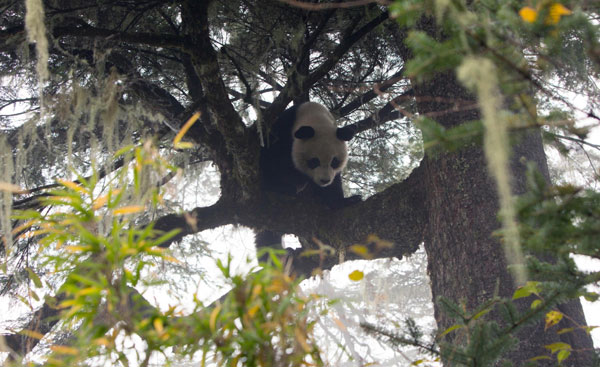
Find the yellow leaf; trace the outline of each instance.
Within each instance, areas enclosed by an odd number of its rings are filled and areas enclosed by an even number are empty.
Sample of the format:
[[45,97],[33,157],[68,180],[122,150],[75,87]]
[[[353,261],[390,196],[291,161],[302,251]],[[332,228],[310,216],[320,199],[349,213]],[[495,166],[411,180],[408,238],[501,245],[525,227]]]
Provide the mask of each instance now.
[[257,313],[260,308],[260,306],[258,305],[256,305],[254,306],[248,310],[248,315],[251,317],[249,318],[253,318],[256,313]]
[[251,300],[253,300],[261,293],[262,289],[262,285],[261,284],[257,284],[253,287],[251,295]]
[[369,234],[367,237],[366,242],[369,243],[375,243],[379,241],[380,241],[380,239],[377,235],[373,234]]
[[310,353],[311,349],[307,342],[306,338],[303,332],[300,328],[296,327],[294,331],[295,333],[296,339],[302,347],[306,353]]
[[82,187],[74,182],[61,179],[57,179],[57,183],[58,182],[62,185],[72,190],[80,193],[81,194],[87,194],[87,191]]
[[0,181],[0,191],[6,191],[11,193],[20,194],[25,194],[30,192],[27,190],[22,189],[18,186],[10,183]]
[[17,237],[17,239],[27,239],[31,238],[44,234],[52,232],[50,229],[42,229],[38,230],[25,232]]
[[363,272],[358,270],[355,270],[348,275],[349,279],[356,282],[361,280],[364,278],[364,274]]
[[104,195],[100,197],[99,197],[93,202],[92,207],[93,210],[96,210],[102,207],[107,203],[109,195]]
[[[240,359],[243,355],[240,353],[239,353],[232,359],[232,363],[229,365],[233,366],[237,366]],[[202,366],[205,366],[204,362],[203,364],[202,362]]]
[[164,256],[161,258],[168,262],[175,264],[183,264],[177,258],[170,256]]
[[141,212],[141,211],[145,210],[145,206],[133,205],[131,206],[127,206],[120,208],[114,210],[113,213],[115,215],[123,215]]
[[105,337],[101,337],[99,338],[98,338],[93,341],[94,343],[95,344],[101,346],[110,347],[111,345],[111,344],[110,340]]
[[191,127],[198,119],[200,116],[200,112],[196,112],[191,116],[179,131],[176,135],[173,141],[173,145],[177,148],[178,148],[184,149],[183,148],[194,146],[190,143],[180,143],[180,142],[183,137]]
[[559,335],[565,333],[573,332],[576,329],[572,327],[569,328],[564,328],[557,331],[557,335],[558,333]]
[[265,291],[270,292],[279,293],[283,292],[286,288],[286,284],[284,283],[283,279],[279,278],[275,278],[268,287],[265,288]]
[[550,311],[546,314],[545,321],[545,329],[547,329],[555,325],[559,322],[560,322],[563,317],[563,313],[556,311]]
[[21,334],[31,338],[34,338],[40,340],[44,337],[44,334],[31,330],[24,330],[26,329],[19,331],[19,334]]
[[175,143],[174,146],[177,149],[190,149],[194,147],[193,143],[187,142],[177,142],[179,143]]
[[77,297],[93,294],[95,293],[100,294],[102,290],[102,288],[96,287],[89,287],[79,290],[76,294]]
[[61,226],[62,226],[66,227],[75,224],[79,224],[80,222],[80,220],[74,218],[70,218],[68,219],[62,220],[57,223]]
[[69,252],[74,253],[78,252],[82,252],[91,250],[91,247],[89,246],[80,246],[72,245],[70,246],[66,246],[64,249]]
[[58,306],[59,310],[60,309],[68,308],[76,304],[76,300],[70,299],[71,300],[66,300],[61,302]]
[[359,245],[358,244],[350,246],[349,251],[350,251],[364,258],[365,257],[369,256],[369,252],[367,247],[363,245]]
[[54,352],[60,354],[77,355],[81,352],[77,349],[72,347],[57,345],[53,346],[50,346],[50,349]]
[[36,222],[36,220],[29,220],[24,223],[14,228],[11,232],[11,234],[15,235],[23,230],[27,229],[33,226]]
[[164,331],[163,324],[162,320],[159,318],[155,318],[153,322],[153,325],[155,329],[158,333],[159,334],[163,334]]
[[217,317],[222,307],[219,303],[213,310],[211,313],[209,320],[209,326],[212,332],[215,332],[216,328],[216,323]]
[[525,21],[530,23],[534,23],[536,21],[537,17],[538,14],[536,10],[530,7],[523,7],[519,12],[520,17]]
[[552,24],[550,25],[556,24],[558,23],[563,15],[570,15],[572,12],[561,4],[559,3],[554,3],[550,6],[549,13],[549,14],[545,21],[546,24]]
[[445,330],[444,332],[440,334],[440,337],[444,336],[449,333],[455,330],[463,327],[465,325],[457,324],[455,325],[454,325]]
[[556,343],[551,344],[547,345],[544,345],[544,348],[549,349],[553,354],[561,350],[570,350],[572,349],[570,345],[566,343],[562,342],[558,342]]

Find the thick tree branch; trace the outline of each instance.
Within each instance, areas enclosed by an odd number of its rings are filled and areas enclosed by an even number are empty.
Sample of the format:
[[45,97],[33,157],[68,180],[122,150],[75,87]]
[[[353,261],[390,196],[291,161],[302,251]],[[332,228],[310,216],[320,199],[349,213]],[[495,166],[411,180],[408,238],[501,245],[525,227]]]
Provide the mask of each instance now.
[[[338,210],[330,210],[316,203],[297,198],[273,194],[266,195],[264,200],[259,200],[242,202],[221,200],[209,207],[197,208],[183,215],[171,214],[156,220],[155,228],[164,231],[179,229],[180,233],[162,246],[167,247],[187,235],[226,224],[240,224],[259,229],[266,228],[276,231],[293,234],[306,238],[317,238],[322,242],[333,246],[343,252],[346,245],[364,242],[369,234],[375,234],[394,243],[394,247],[376,254],[380,257],[401,256],[414,252],[422,241],[423,231],[426,227],[426,214],[422,205],[425,194],[422,183],[423,168],[418,167],[406,180],[393,186],[361,203]],[[314,269],[311,261],[296,259],[298,273],[309,274]]]
[[[30,321],[26,324],[22,330],[31,331],[44,335],[50,331],[60,320],[59,316],[60,310],[55,306],[64,300],[64,294],[53,298],[50,304],[47,300],[42,307],[32,314],[33,316]],[[5,342],[11,353],[8,357],[12,359],[18,356],[25,356],[38,344],[40,340],[25,333],[18,333],[5,336]]]
[[258,160],[256,156],[258,149],[258,140],[253,131],[246,128],[241,118],[234,108],[228,96],[227,89],[223,81],[217,58],[217,54],[212,45],[209,33],[209,26],[208,11],[209,1],[203,2],[189,0],[182,3],[182,20],[192,46],[187,48],[192,63],[201,82],[206,104],[206,110],[211,116],[204,116],[210,119],[211,124],[205,126],[209,129],[215,128],[222,137],[225,146],[216,151],[217,155],[215,163],[219,166],[221,177],[221,188],[224,196],[237,200],[245,200],[258,194],[255,192],[249,192],[249,188],[256,187],[252,185],[258,174]]

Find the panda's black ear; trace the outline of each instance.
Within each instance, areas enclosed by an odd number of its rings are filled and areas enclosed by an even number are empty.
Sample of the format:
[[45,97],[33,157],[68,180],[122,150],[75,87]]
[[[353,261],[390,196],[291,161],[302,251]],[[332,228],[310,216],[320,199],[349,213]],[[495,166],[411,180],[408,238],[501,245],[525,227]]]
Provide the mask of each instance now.
[[337,128],[336,133],[337,138],[343,141],[348,141],[352,139],[355,134],[355,129],[353,125],[349,125],[342,128]]
[[308,126],[301,126],[294,134],[295,138],[299,139],[304,140],[311,138],[315,135],[315,131],[312,127]]

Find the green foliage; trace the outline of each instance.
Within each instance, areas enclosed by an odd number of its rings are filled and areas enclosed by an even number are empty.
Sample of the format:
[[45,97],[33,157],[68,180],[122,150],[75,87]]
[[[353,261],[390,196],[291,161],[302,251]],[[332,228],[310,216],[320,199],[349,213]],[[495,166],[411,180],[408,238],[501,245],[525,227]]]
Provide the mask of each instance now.
[[444,152],[451,152],[472,144],[482,144],[483,124],[479,121],[466,122],[455,127],[447,129],[433,119],[425,117],[421,117],[416,122],[417,126],[421,129],[423,136],[424,149],[430,154],[435,155]]
[[[576,123],[577,116],[587,115],[597,124],[599,118],[593,112],[581,111],[565,94],[570,91],[590,98],[587,108],[592,111],[600,106],[594,100],[597,93],[592,81],[600,75],[599,40],[600,30],[597,23],[597,9],[584,2],[538,1],[534,2],[485,0],[470,2],[437,0],[419,2],[398,0],[390,8],[392,14],[409,35],[405,42],[414,55],[406,66],[406,75],[419,82],[429,80],[439,73],[456,70],[460,81],[472,90],[482,112],[483,123],[477,121],[446,128],[427,116],[421,116],[418,122],[428,154],[435,155],[455,150],[483,141],[491,168],[498,184],[508,172],[495,172],[492,158],[501,153],[498,149],[490,150],[489,131],[501,129],[508,131],[544,126],[545,139],[563,153],[570,153],[572,146],[598,148],[584,141],[590,129]],[[553,308],[558,302],[582,296],[595,300],[599,296],[585,287],[600,281],[600,272],[586,272],[578,269],[573,259],[574,254],[598,259],[600,227],[599,196],[597,192],[570,185],[549,186],[543,177],[532,170],[529,174],[529,191],[513,205],[510,196],[504,200],[516,214],[518,225],[510,234],[507,227],[500,231],[506,243],[510,238],[529,254],[526,259],[528,269],[533,280],[515,291],[512,299],[494,299],[471,311],[446,299],[438,299],[439,307],[455,320],[454,324],[438,333],[435,347],[426,350],[451,365],[472,366],[496,365],[515,343],[514,333],[524,325],[544,319],[547,333],[568,333],[585,326],[557,329],[564,315]],[[570,359],[574,346],[558,342],[546,346],[549,354],[536,357],[532,360],[552,359],[559,365]],[[377,330],[394,343],[426,346],[388,331]],[[492,65],[493,72],[482,72],[484,63]],[[497,324],[499,318],[489,315],[503,315],[503,324]],[[505,136],[498,142],[507,145],[509,137]],[[528,308],[516,306],[529,301]],[[595,161],[588,155],[592,169]]]
[[406,74],[411,77],[421,80],[431,77],[437,73],[452,70],[459,66],[462,60],[460,41],[456,38],[451,38],[445,41],[440,42],[436,40],[423,31],[412,31],[406,39],[407,44],[415,54],[414,58],[407,62],[406,69]]
[[[46,366],[67,366],[86,365],[91,362],[130,365],[147,365],[153,355],[162,354],[168,363],[202,352],[204,362],[210,357],[227,366],[298,366],[307,361],[320,366],[319,353],[311,334],[313,325],[307,318],[309,298],[301,297],[295,292],[299,281],[286,275],[277,254],[271,254],[272,263],[262,264],[248,275],[237,275],[232,272],[231,262],[217,264],[224,277],[228,280],[231,291],[221,300],[208,307],[196,298],[193,313],[184,315],[174,306],[163,312],[146,301],[136,288],[148,289],[161,283],[149,282],[142,277],[158,262],[179,262],[159,245],[176,234],[177,230],[165,233],[154,230],[152,224],[140,227],[134,220],[134,214],[154,209],[163,199],[158,188],[145,193],[142,183],[145,175],[176,169],[168,164],[150,143],[139,146],[130,146],[116,154],[128,162],[110,177],[100,180],[95,169],[89,179],[77,174],[77,182],[58,180],[60,185],[41,200],[52,209],[46,213],[23,211],[15,213],[15,219],[25,223],[14,231],[24,237],[35,237],[39,246],[30,263],[39,265],[34,269],[26,268],[33,286],[30,295],[39,300],[35,290],[50,286],[43,271],[60,276],[62,282],[45,301],[60,311],[57,316],[72,337],[50,347],[52,353],[45,361]],[[144,347],[143,354],[136,356],[125,349],[123,339],[139,338]],[[21,330],[22,334],[36,339],[44,336],[32,330]],[[175,347],[178,353],[175,357],[170,349]],[[131,187],[127,185],[128,178],[133,180]],[[167,283],[177,280],[163,279]]]
[[[530,281],[515,291],[511,299],[495,297],[471,311],[443,297],[437,300],[441,310],[453,319],[454,323],[445,330],[439,330],[434,343],[428,343],[422,339],[422,333],[411,324],[407,324],[402,333],[364,324],[366,329],[395,346],[418,346],[424,352],[450,366],[492,366],[498,364],[511,365],[502,358],[518,341],[515,335],[523,326],[542,321],[545,323],[545,332],[559,335],[583,330],[588,333],[597,326],[576,325],[572,327],[560,326],[564,316],[555,306],[568,299],[576,299],[582,296],[591,301],[598,300],[599,294],[589,289],[588,285],[598,285],[600,281],[600,271],[580,271],[572,259],[572,254],[583,255],[598,259],[600,252],[600,193],[570,186],[550,186],[534,167],[530,166],[528,173],[529,192],[518,198],[517,205],[520,235],[525,250],[534,256],[527,256],[527,263],[530,276],[536,281]],[[542,360],[553,360],[559,365],[568,361],[573,352],[579,352],[566,342],[556,342],[543,346],[549,353],[533,357],[528,363],[534,364]],[[551,260],[542,260],[538,255],[550,254],[555,254]],[[424,364],[424,359],[412,364]],[[498,323],[498,317],[492,315],[500,315],[502,322]],[[529,307],[521,307],[524,301]]]
[[[214,345],[219,364],[230,366],[298,366],[308,359],[317,365],[321,365],[318,347],[311,335],[313,323],[308,321],[307,316],[309,298],[300,297],[296,292],[299,280],[295,280],[286,275],[276,256],[271,256],[273,263],[262,264],[264,268],[248,276],[232,275],[228,264],[219,263],[220,269],[231,282],[232,289],[223,302],[213,307],[209,317],[203,321],[211,331],[209,345]],[[272,254],[281,255],[281,252],[277,253],[270,250]]]
[[[485,58],[495,65],[500,89],[507,105],[519,121],[508,122],[512,128],[549,125],[573,134],[573,118],[559,120],[551,116],[588,112],[582,111],[565,97],[565,92],[571,92],[590,97],[590,111],[599,106],[593,97],[597,92],[592,81],[600,76],[600,47],[598,42],[600,31],[598,24],[593,21],[596,10],[579,1],[567,2],[537,1],[532,9],[532,2],[487,0],[471,2],[467,7],[464,2],[436,0],[432,1],[397,1],[390,6],[391,14],[407,31],[406,45],[412,50],[413,58],[406,64],[406,75],[417,81],[426,80],[441,72],[456,70],[470,59]],[[442,32],[434,32],[432,27],[421,30],[415,30],[417,22],[422,17],[433,19]],[[535,103],[544,103],[544,109],[551,112],[547,119],[544,114],[537,115]],[[467,84],[477,82],[469,79],[462,81]],[[483,103],[487,100],[481,98],[478,102]],[[590,117],[599,118],[592,113]]]
[[596,259],[600,258],[600,249],[597,239],[600,234],[600,195],[597,191],[583,189],[572,185],[554,186],[549,186],[539,174],[530,167],[529,181],[530,191],[520,198],[520,216],[522,220],[521,232],[525,235],[525,246],[534,251],[547,251],[556,255],[563,262],[570,267],[574,266],[573,261],[569,259],[569,253],[589,256]]

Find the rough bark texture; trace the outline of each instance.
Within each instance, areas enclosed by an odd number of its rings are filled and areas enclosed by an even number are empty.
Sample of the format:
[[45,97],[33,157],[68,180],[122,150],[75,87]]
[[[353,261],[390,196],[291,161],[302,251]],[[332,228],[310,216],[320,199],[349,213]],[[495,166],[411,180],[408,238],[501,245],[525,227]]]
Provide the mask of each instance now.
[[[423,162],[425,169],[426,203],[428,212],[429,226],[425,239],[425,247],[429,258],[428,268],[434,301],[440,296],[465,304],[468,311],[494,296],[496,290],[501,297],[511,297],[516,287],[507,267],[502,244],[492,235],[500,226],[497,216],[499,207],[495,184],[488,172],[482,146],[471,146],[461,150],[428,157]],[[543,322],[534,325],[526,327],[518,334],[519,342],[507,358],[516,363],[524,363],[527,359],[548,353],[542,346],[559,341],[568,343],[578,350],[564,364],[572,367],[590,365],[592,340],[585,332],[569,333],[558,336],[552,331],[544,331]],[[415,85],[418,108],[421,115],[449,110],[451,100],[467,100],[471,98],[461,87],[452,74],[444,74],[426,83]],[[548,179],[548,169],[539,131],[532,131],[516,138],[512,156],[513,192],[519,194],[525,191],[525,161],[534,162]],[[459,111],[436,115],[436,120],[446,127],[451,127],[466,121],[478,118],[477,111]],[[558,308],[577,324],[585,325],[580,301],[569,301]],[[435,315],[439,330],[444,330],[455,323],[435,305]],[[522,307],[526,308],[531,302],[523,302]],[[546,365],[555,365],[555,361],[548,361]],[[498,315],[494,315],[498,322],[502,321]]]

